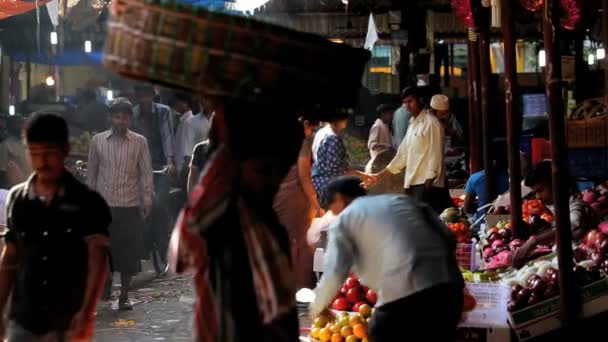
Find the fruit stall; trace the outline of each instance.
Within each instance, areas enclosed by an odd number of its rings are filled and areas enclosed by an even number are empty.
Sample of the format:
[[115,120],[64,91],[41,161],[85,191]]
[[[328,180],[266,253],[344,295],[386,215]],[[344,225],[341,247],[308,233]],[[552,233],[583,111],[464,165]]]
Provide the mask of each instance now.
[[309,331],[311,341],[332,342],[348,342],[367,341],[368,336],[367,331],[371,315],[373,314],[373,308],[377,300],[377,293],[364,285],[352,274],[346,281],[341,289],[336,295],[331,306],[333,316],[323,316],[315,318]]

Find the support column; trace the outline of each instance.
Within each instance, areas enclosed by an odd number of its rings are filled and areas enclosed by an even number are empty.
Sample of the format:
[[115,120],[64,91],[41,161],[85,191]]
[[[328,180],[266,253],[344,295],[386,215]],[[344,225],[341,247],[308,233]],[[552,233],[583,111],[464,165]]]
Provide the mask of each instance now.
[[490,85],[491,70],[490,59],[489,23],[490,9],[482,6],[481,1],[474,1],[478,15],[476,17],[476,22],[479,27],[479,55],[481,99],[481,128],[483,151],[483,166],[485,171],[487,192],[489,199],[493,199],[497,196],[496,191],[492,152],[490,121],[489,116],[489,101],[491,96]]
[[557,252],[559,263],[560,302],[561,300],[560,312],[565,334],[565,341],[573,338],[574,328],[578,320],[580,312],[580,293],[575,281],[573,269],[573,261],[572,238],[569,210],[569,173],[565,135],[565,125],[564,104],[562,96],[561,76],[561,57],[559,45],[560,39],[560,8],[559,1],[553,0],[545,0],[543,19],[544,45],[546,53],[546,66],[545,70],[546,84],[546,92],[548,104],[552,162],[552,177],[553,199],[555,208]]
[[[603,46],[606,51],[608,51],[608,0],[602,0],[602,6],[603,10],[602,15],[602,24],[603,30],[602,34],[603,40]],[[603,62],[604,64],[605,77],[604,84],[604,93],[608,98],[608,58],[604,58]]]
[[520,180],[521,176],[520,149],[519,139],[521,128],[521,113],[517,104],[519,93],[517,78],[515,33],[514,27],[515,23],[513,14],[515,10],[516,0],[502,0],[502,14],[504,49],[505,93],[506,124],[510,189],[511,217],[513,236],[522,237],[522,210],[521,187]]
[[467,60],[468,62],[468,76],[467,80],[468,84],[469,116],[468,120],[469,144],[470,172],[473,173],[480,171],[482,168],[482,158],[479,129],[479,116],[481,104],[480,101],[479,76],[479,44],[476,31],[473,29],[469,29],[468,52]]

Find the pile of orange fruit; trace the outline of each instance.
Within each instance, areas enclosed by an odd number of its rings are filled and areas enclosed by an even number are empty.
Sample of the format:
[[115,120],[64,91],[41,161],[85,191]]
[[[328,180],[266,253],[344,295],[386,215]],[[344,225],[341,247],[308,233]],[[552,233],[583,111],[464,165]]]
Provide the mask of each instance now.
[[326,317],[322,316],[315,319],[310,333],[310,338],[324,342],[368,342],[367,330],[370,318],[374,310],[368,305],[363,305],[360,309],[359,313],[350,314],[347,312],[340,312],[334,317]]
[[447,226],[449,229],[455,236],[458,242],[465,242],[469,241],[470,237],[470,233],[469,224],[466,222],[458,222],[454,223],[448,223]]

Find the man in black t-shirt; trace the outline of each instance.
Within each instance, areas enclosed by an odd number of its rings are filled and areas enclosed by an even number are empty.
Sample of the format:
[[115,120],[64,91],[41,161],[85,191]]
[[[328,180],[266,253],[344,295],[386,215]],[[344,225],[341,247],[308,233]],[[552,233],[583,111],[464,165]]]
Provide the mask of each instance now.
[[0,314],[4,311],[11,296],[8,330],[0,318],[0,340],[7,338],[9,342],[60,342],[72,337],[87,340],[93,337],[95,308],[107,273],[107,249],[109,242],[108,226],[111,220],[109,209],[102,197],[74,178],[64,167],[64,162],[69,150],[67,125],[60,115],[41,113],[33,117],[27,128],[27,143],[34,171],[27,181],[14,187],[8,195],[6,243],[0,259]]

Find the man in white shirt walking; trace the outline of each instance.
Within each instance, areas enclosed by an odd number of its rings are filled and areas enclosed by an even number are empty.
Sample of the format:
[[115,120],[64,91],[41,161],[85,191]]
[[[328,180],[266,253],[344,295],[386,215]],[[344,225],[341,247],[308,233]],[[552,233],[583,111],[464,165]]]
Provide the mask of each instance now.
[[406,193],[420,201],[428,203],[435,211],[442,212],[446,207],[450,206],[449,199],[444,196],[445,178],[444,151],[444,129],[439,120],[423,107],[422,97],[418,88],[407,88],[403,95],[406,108],[412,115],[406,136],[399,146],[396,155],[383,172],[378,173],[379,178],[387,176],[389,173],[396,174],[405,168],[404,188]]
[[94,136],[90,144],[87,175],[87,184],[102,195],[110,207],[112,216],[112,222],[109,229],[111,233],[110,248],[114,270],[121,274],[121,292],[119,300],[119,310],[131,310],[131,305],[128,298],[128,293],[132,277],[142,270],[140,262],[145,256],[144,237],[144,218],[150,214],[153,200],[153,178],[151,160],[146,138],[128,129],[133,111],[132,105],[127,100],[119,99],[110,107],[111,123],[111,129]]
[[174,153],[178,175],[178,185],[184,189],[187,181],[187,176],[192,155],[194,148],[197,143],[196,139],[200,136],[200,127],[197,127],[197,121],[192,111],[192,97],[185,93],[175,93],[169,103],[170,107],[173,109],[177,116],[175,131],[175,149]]
[[[359,179],[350,177],[341,177],[328,184],[329,207],[333,214],[340,216],[330,224],[325,270],[319,286],[315,289],[316,297],[310,308],[311,315],[315,316],[326,310],[352,269],[362,281],[379,294],[377,305],[369,329],[370,340],[376,342],[390,341],[406,332],[412,341],[451,341],[462,313],[464,283],[455,258],[455,241],[447,228],[439,221],[437,216],[428,206],[403,195],[383,195],[367,197]],[[413,336],[425,337],[420,340]]]

